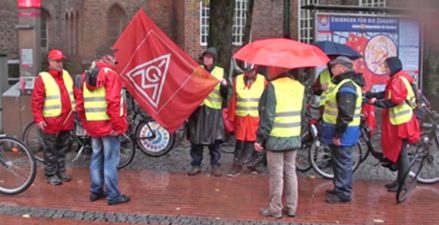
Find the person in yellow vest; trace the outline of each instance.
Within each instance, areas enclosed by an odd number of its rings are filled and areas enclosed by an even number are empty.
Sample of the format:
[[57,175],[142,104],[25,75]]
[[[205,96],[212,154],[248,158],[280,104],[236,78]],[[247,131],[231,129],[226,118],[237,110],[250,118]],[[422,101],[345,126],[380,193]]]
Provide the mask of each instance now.
[[348,57],[340,56],[330,62],[330,68],[333,75],[332,81],[335,86],[327,93],[324,109],[323,118],[323,122],[320,135],[321,140],[324,144],[328,145],[332,153],[332,164],[334,175],[333,183],[335,188],[326,192],[326,202],[333,204],[350,202],[352,197],[352,175],[354,163],[351,150],[353,146],[357,144],[360,136],[360,117],[362,102],[362,86],[364,86],[364,80],[361,74],[358,74],[353,71],[353,66],[352,62]]
[[256,133],[259,123],[259,116],[258,107],[260,98],[267,84],[265,77],[257,72],[257,67],[250,64],[244,64],[243,73],[236,76],[233,86],[233,94],[228,107],[228,120],[234,124],[235,141],[236,139],[233,163],[231,172],[227,175],[232,177],[240,174],[244,166],[247,166],[253,175],[262,172],[264,165],[264,154],[254,151],[254,143],[256,140]]
[[[328,64],[328,67],[321,71],[318,76],[312,87],[312,90],[314,94],[320,96],[319,101],[319,110],[321,115],[323,114],[326,97],[329,91],[333,86],[332,79],[332,75]],[[329,56],[331,60],[335,59],[337,57],[336,56]]]
[[[295,217],[298,201],[298,184],[296,170],[295,166],[296,160],[297,149],[301,147],[301,122],[304,97],[304,86],[287,73],[287,69],[275,67],[268,67],[268,77],[270,81],[262,95],[259,105],[260,111],[260,123],[257,132],[257,137],[254,146],[256,151],[262,152],[265,148],[267,155],[267,165],[269,173],[269,204],[267,208],[263,208],[259,211],[262,216],[270,216],[276,218],[281,218],[284,211],[288,217]],[[284,191],[286,203],[284,208],[282,202],[282,197]]]
[[220,166],[219,161],[221,157],[220,145],[225,139],[225,132],[221,108],[222,108],[223,99],[227,98],[228,88],[228,83],[224,76],[224,69],[214,64],[218,57],[218,53],[215,47],[210,47],[202,53],[203,67],[213,76],[221,81],[206,98],[203,102],[191,115],[188,120],[188,139],[191,144],[190,155],[192,160],[191,163],[191,168],[187,175],[193,176],[201,173],[201,165],[203,157],[203,149],[207,144],[210,154],[210,171],[213,176],[221,176],[222,174],[219,167]]
[[32,111],[34,120],[38,127],[43,140],[44,152],[44,174],[48,183],[54,185],[58,185],[70,181],[70,177],[66,174],[65,159],[70,142],[69,133],[73,128],[74,124],[73,113],[75,106],[73,90],[74,84],[70,75],[63,67],[64,54],[59,49],[53,49],[48,54],[48,62],[49,64],[47,72],[40,72],[35,81],[34,89],[32,93]]
[[91,138],[92,150],[92,154],[90,162],[90,201],[94,202],[100,199],[107,198],[107,205],[115,205],[128,202],[130,201],[130,197],[123,194],[119,191],[118,182],[118,172],[117,168],[120,158],[120,136],[124,134],[128,128],[127,115],[127,108],[124,97],[122,87],[122,82],[114,68],[117,62],[114,54],[117,50],[111,48],[111,46],[101,45],[96,50],[96,55],[98,59],[93,68],[83,74],[77,96],[77,107],[78,117],[86,132]]
[[385,159],[390,161],[391,164],[396,165],[398,171],[397,180],[391,183],[384,185],[389,192],[396,192],[398,188],[399,182],[403,177],[409,165],[408,152],[407,148],[408,144],[414,144],[418,142],[421,132],[419,124],[413,109],[417,108],[416,99],[415,79],[406,72],[402,70],[402,62],[396,57],[390,57],[385,60],[384,65],[385,71],[391,77],[387,82],[385,92],[371,93],[366,93],[366,98],[371,98],[370,102],[379,107],[383,108],[382,115],[382,121],[381,125],[382,129],[381,145]]

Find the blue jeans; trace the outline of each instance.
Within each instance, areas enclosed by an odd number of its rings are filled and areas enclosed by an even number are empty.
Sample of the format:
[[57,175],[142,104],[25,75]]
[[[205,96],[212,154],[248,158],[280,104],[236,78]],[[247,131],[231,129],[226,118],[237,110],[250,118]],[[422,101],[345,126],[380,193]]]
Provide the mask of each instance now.
[[333,168],[334,176],[333,182],[335,187],[335,191],[338,197],[345,200],[347,199],[351,199],[352,196],[353,168],[354,163],[352,155],[352,150],[353,146],[349,147],[330,145],[332,153]]
[[93,138],[91,139],[92,143],[92,153],[90,165],[90,169],[91,187],[90,191],[95,194],[99,194],[104,192],[104,185],[106,191],[108,195],[108,201],[114,201],[118,199],[121,195],[118,189],[118,180],[117,167],[119,163],[120,155],[120,140],[118,136],[105,136],[107,137]]

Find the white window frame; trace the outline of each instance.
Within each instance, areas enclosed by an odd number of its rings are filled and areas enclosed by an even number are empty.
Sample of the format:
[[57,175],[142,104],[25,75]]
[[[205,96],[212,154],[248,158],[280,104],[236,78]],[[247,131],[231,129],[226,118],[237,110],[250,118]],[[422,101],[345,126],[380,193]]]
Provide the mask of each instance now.
[[207,46],[207,42],[209,30],[209,6],[204,4],[203,5],[203,1],[200,1],[200,5],[199,9],[200,13],[199,17],[200,19],[200,45],[203,46]]
[[[235,46],[243,46],[243,41],[244,31],[247,19],[248,0],[235,0],[234,17],[232,29],[232,44]],[[200,46],[207,46],[207,42],[209,30],[209,16],[210,14],[209,9],[209,5],[203,4],[203,1],[200,1],[200,5],[199,9],[200,13],[199,17],[200,19]]]
[[360,0],[359,2],[359,6],[368,7],[386,7],[386,0]]
[[313,4],[314,5],[319,4],[319,0],[302,0],[298,1],[300,11],[299,9],[298,31],[299,41],[306,43],[310,43],[314,41],[314,14],[311,10],[307,10],[301,9],[302,4],[303,5],[309,5]]

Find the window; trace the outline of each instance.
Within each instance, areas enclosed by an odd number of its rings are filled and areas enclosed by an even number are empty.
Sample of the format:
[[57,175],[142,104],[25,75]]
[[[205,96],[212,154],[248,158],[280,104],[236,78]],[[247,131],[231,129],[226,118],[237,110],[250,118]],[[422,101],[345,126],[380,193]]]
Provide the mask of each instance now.
[[204,5],[203,2],[200,2],[200,41],[202,46],[207,46],[208,31],[209,25],[209,7],[208,5]]
[[360,6],[373,7],[386,7],[386,0],[360,0],[359,4]]
[[121,7],[118,5],[113,5],[108,12],[107,17],[107,40],[108,44],[112,45],[116,42],[123,30],[125,25],[125,14]]
[[66,28],[67,48],[67,54],[70,55],[74,55],[78,54],[79,38],[79,11],[74,12],[70,10],[67,11],[65,17],[66,24]]
[[[242,46],[242,40],[244,35],[244,31],[247,19],[246,15],[248,7],[248,0],[235,0],[234,19],[232,29],[232,44],[238,46]],[[209,30],[209,5],[207,5],[201,1],[200,4],[200,43],[203,47],[207,45],[207,41]]]
[[41,10],[41,25],[40,29],[41,37],[41,48],[43,52],[47,52],[49,47],[49,26],[50,16],[48,12],[46,10],[42,9]]
[[313,10],[305,10],[301,9],[301,6],[310,5],[314,5],[319,4],[319,0],[300,0],[299,2],[298,0],[300,12],[299,13],[299,40],[302,42],[306,43],[310,43],[314,41],[314,15],[312,11]]

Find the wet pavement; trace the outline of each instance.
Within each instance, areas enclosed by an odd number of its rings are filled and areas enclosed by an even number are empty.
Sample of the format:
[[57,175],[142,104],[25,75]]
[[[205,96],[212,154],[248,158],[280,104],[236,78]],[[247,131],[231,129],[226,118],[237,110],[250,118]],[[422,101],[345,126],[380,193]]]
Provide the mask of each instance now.
[[[299,205],[296,217],[277,220],[260,216],[259,209],[266,206],[268,201],[268,178],[265,173],[261,175],[250,175],[247,171],[237,177],[213,177],[208,174],[208,155],[206,151],[202,174],[194,177],[187,176],[186,172],[189,168],[189,152],[187,143],[182,143],[167,155],[159,158],[147,157],[138,151],[134,163],[119,172],[121,191],[132,197],[132,202],[115,206],[108,206],[105,200],[90,203],[88,189],[89,185],[87,164],[85,156],[80,162],[69,163],[68,173],[73,177],[72,181],[55,187],[45,183],[40,165],[35,183],[28,190],[17,196],[0,196],[0,224],[123,224],[127,223],[150,224],[297,224],[437,224],[439,203],[439,184],[431,185],[418,185],[407,201],[401,204],[396,204],[395,193],[388,193],[384,187],[396,175],[378,166],[373,158],[368,159],[355,174],[353,201],[347,204],[331,205],[324,202],[325,190],[332,188],[331,181],[319,178],[313,172],[299,173]],[[223,154],[222,167],[225,173],[230,169],[232,154]]]

